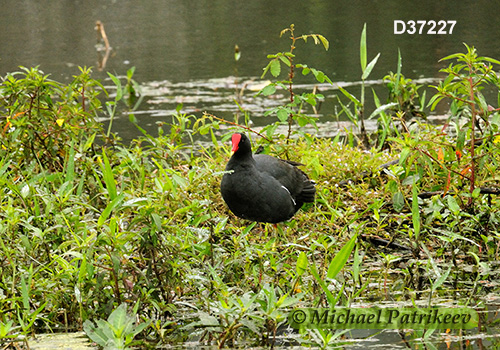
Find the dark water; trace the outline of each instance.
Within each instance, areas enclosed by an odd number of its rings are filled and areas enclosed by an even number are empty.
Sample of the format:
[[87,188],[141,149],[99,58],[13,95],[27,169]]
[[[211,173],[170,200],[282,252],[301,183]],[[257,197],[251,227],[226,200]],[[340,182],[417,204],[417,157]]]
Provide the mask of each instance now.
[[[379,82],[390,70],[395,71],[399,47],[403,57],[403,73],[410,78],[434,78],[439,76],[438,70],[445,65],[437,60],[449,54],[464,50],[463,42],[476,46],[481,55],[500,58],[499,32],[500,28],[500,2],[487,0],[443,1],[346,1],[318,0],[307,1],[287,0],[214,1],[200,0],[149,0],[145,1],[121,0],[82,0],[22,1],[5,0],[1,2],[0,21],[0,75],[15,71],[17,67],[38,65],[55,80],[65,82],[78,73],[77,66],[98,66],[97,39],[95,25],[97,20],[103,22],[112,50],[104,71],[95,71],[94,77],[104,80],[106,70],[122,76],[132,66],[136,67],[135,79],[145,87],[145,99],[137,118],[142,126],[154,128],[154,122],[168,116],[179,102],[184,102],[186,111],[201,115],[201,111],[207,110],[218,115],[228,116],[236,110],[233,100],[234,84],[258,79],[266,62],[266,55],[288,49],[289,41],[285,38],[279,38],[279,31],[293,23],[298,34],[320,33],[330,41],[331,47],[327,52],[311,43],[297,45],[297,61],[322,70],[336,82],[359,82],[361,73],[359,66],[359,40],[363,25],[367,23],[369,61],[380,51],[381,57],[370,78]],[[432,20],[457,20],[452,35],[394,35],[394,20]],[[125,116],[119,121],[115,121],[114,127],[125,137],[136,132]],[[254,92],[248,92],[248,110],[266,108],[262,103],[252,103]],[[234,44],[240,45],[241,57],[239,63],[234,61]],[[327,117],[335,114],[332,102],[322,113]]]

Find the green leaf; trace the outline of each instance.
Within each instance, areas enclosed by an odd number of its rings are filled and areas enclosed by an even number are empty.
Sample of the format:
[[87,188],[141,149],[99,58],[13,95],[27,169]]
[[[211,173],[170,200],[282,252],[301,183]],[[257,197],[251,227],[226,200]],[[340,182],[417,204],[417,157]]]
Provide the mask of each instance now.
[[127,307],[126,303],[122,303],[110,314],[107,321],[118,330],[124,330],[128,322]]
[[360,268],[362,260],[362,259],[358,251],[358,247],[357,245],[355,251],[354,256],[353,263],[352,267],[353,277],[355,283],[360,283],[359,277],[360,273]]
[[462,151],[464,147],[467,133],[467,129],[465,126],[458,131],[456,145],[457,150]]
[[448,197],[447,195],[447,202],[450,209],[453,213],[454,215],[458,215],[461,209],[456,200],[454,196],[449,195]]
[[214,128],[211,128],[210,131],[212,143],[217,149],[219,146],[217,138],[214,133]]
[[345,265],[355,245],[357,239],[357,235],[354,235],[341,249],[330,263],[327,274],[327,278],[331,279],[335,278],[340,271]]
[[263,72],[261,76],[261,79],[264,78],[264,77],[269,70],[271,65],[272,61],[268,63],[264,69],[263,67]]
[[119,101],[122,99],[123,95],[123,91],[122,87],[121,82],[117,77],[112,74],[108,72],[108,75],[111,79],[115,85],[117,89],[115,100],[115,102]]
[[318,35],[318,36],[322,43],[326,51],[327,50],[328,52],[329,46],[329,41],[322,35]]
[[431,288],[434,292],[438,288],[445,282],[451,271],[451,265],[444,274],[441,274],[437,280],[433,283]]
[[481,108],[484,113],[485,111],[485,116],[488,110],[488,105],[483,95],[478,90],[476,93],[476,97]]
[[260,90],[258,94],[263,94],[261,95],[268,96],[274,94],[276,91],[276,86],[273,84],[269,84],[261,90]]
[[417,242],[419,237],[420,231],[420,224],[421,226],[420,217],[420,213],[419,209],[418,200],[417,186],[413,183],[412,192],[412,217],[413,227],[415,235],[415,239]]
[[72,182],[74,178],[74,164],[75,152],[73,143],[72,141],[72,145],[69,149],[69,153],[66,161],[65,172],[65,181],[68,182]]
[[147,197],[136,197],[138,198],[134,198],[130,199],[123,203],[123,207],[132,207],[149,202]]
[[289,67],[291,66],[291,58],[290,58],[287,56],[279,56],[279,58],[283,63]]
[[453,54],[440,59],[439,62],[446,60],[447,60],[460,57],[464,57],[464,54],[462,53],[455,53],[457,54]]
[[129,122],[133,124],[137,124],[137,119],[133,113],[129,113]]
[[101,214],[97,222],[98,226],[101,226],[106,220],[114,209],[118,207],[120,205],[124,198],[124,194],[120,193],[115,199],[108,204]]
[[329,290],[327,285],[319,275],[314,264],[311,264],[310,267],[309,271],[314,278],[315,278],[317,283],[319,284],[326,296],[326,298],[329,304],[333,306],[336,305],[337,299],[333,295],[330,290]]
[[299,255],[297,261],[296,268],[297,274],[298,276],[302,276],[307,269],[308,265],[308,261],[307,258],[306,253],[302,251]]
[[98,133],[92,133],[87,139],[84,145],[83,150],[83,151],[87,151],[92,145],[97,134]]
[[472,195],[473,198],[478,198],[481,192],[481,189],[478,187],[477,187],[473,190]]
[[376,57],[367,65],[365,70],[364,70],[361,78],[362,80],[366,80],[377,62],[379,57],[380,57],[380,53],[378,53]]
[[117,190],[116,185],[111,167],[109,161],[107,157],[104,148],[102,153],[103,157],[103,176],[110,199],[110,200],[114,200],[116,198],[117,194]]
[[135,66],[131,67],[128,71],[127,69],[127,79],[130,80],[131,80],[135,71],[136,67]]
[[400,94],[399,93],[399,86],[401,74],[402,63],[402,59],[400,50],[398,47],[398,60],[397,65],[396,80],[394,88],[396,95]]
[[219,322],[217,318],[209,314],[202,311],[201,310],[198,314],[199,319],[200,319],[198,323],[197,321],[197,325],[200,325],[206,327],[214,327],[219,326]]
[[280,61],[276,59],[274,60],[272,60],[270,64],[270,70],[271,74],[275,77],[277,77],[280,75],[281,69]]
[[402,181],[402,186],[411,185],[418,182],[420,179],[420,175],[418,174],[414,174],[407,177]]
[[372,119],[373,118],[379,114],[383,113],[386,110],[394,106],[396,106],[399,104],[395,102],[393,102],[391,103],[385,104],[380,106],[374,110],[371,114],[368,119]]
[[333,83],[329,77],[323,72],[315,69],[311,69],[315,77],[318,82],[322,83],[325,81],[333,85]]
[[[342,110],[353,124],[357,127],[359,125],[357,124],[358,120],[357,115],[354,114],[347,106],[343,104],[339,97],[337,96],[338,101],[341,106]],[[339,116],[341,115],[340,113]]]
[[23,310],[24,312],[28,312],[30,310],[29,299],[29,292],[27,284],[24,278],[25,277],[21,275],[21,293],[23,306]]
[[48,302],[47,301],[43,304],[32,313],[30,315],[29,322],[26,328],[31,328],[34,323],[37,319],[37,315],[45,308]]
[[400,212],[401,212],[405,205],[404,197],[401,191],[396,191],[398,192],[395,192],[392,199],[393,205],[394,210],[399,213]]
[[437,94],[435,94],[429,101],[427,105],[427,107],[431,106],[431,111],[435,111],[434,110],[436,106],[444,97],[444,96]]
[[478,61],[482,60],[485,61],[499,65],[500,65],[500,61],[492,58],[486,57],[481,57],[477,58]]
[[278,119],[282,122],[286,122],[288,119],[289,115],[291,111],[290,110],[285,108],[280,108],[277,113]]
[[339,90],[348,98],[357,106],[360,107],[361,105],[360,101],[353,95],[351,94],[346,90],[340,86],[339,85]]
[[367,55],[366,36],[366,23],[365,23],[362,31],[360,43],[360,57],[361,69],[363,73],[364,73],[367,63]]
[[99,345],[104,347],[107,343],[109,338],[108,337],[104,332],[103,330],[95,326],[94,323],[89,320],[86,320],[83,324],[83,329],[86,334],[91,340]]

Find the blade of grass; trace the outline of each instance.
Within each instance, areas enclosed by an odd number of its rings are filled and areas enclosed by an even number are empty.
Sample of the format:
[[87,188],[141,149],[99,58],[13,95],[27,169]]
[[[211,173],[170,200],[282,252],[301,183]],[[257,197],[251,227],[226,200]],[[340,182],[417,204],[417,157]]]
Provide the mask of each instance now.
[[113,201],[117,196],[117,190],[116,185],[111,167],[109,161],[107,157],[104,148],[102,153],[103,157],[103,176],[110,199],[110,201]]
[[330,263],[327,274],[327,278],[331,279],[335,278],[340,271],[345,265],[355,245],[357,239],[357,235],[354,235],[341,249]]
[[415,183],[414,182],[412,189],[412,218],[413,226],[415,237],[415,241],[418,245],[419,236],[420,232],[420,215],[418,201],[418,195]]
[[367,55],[366,36],[366,24],[365,22],[362,32],[360,42],[360,61],[363,74],[365,70],[367,65]]

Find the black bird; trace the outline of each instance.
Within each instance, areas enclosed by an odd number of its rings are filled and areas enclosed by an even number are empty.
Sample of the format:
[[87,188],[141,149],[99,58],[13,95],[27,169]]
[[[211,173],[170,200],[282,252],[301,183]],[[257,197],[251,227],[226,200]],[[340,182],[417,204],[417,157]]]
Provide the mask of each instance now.
[[263,154],[252,155],[251,144],[247,136],[241,133],[234,133],[232,137],[232,150],[233,154],[226,166],[226,171],[230,171],[223,176],[221,183],[221,193],[230,210],[237,216],[246,219],[259,222],[276,223],[290,219],[306,202],[313,202],[315,194],[315,183],[309,179],[307,175],[296,167],[304,164],[279,159]]

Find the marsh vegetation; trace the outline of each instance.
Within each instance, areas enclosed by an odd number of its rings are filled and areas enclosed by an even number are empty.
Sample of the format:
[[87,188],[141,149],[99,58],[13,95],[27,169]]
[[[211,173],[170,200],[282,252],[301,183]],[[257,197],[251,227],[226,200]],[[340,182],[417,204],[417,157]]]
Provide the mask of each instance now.
[[[427,100],[420,86],[401,74],[401,58],[394,71],[386,76],[387,97],[380,96],[363,84],[360,97],[340,87],[335,102],[353,124],[332,138],[319,138],[301,128],[317,128],[313,109],[327,97],[316,91],[298,93],[293,82],[298,73],[319,84],[332,83],[326,74],[295,59],[296,41],[306,41],[303,51],[329,49],[329,40],[318,34],[297,36],[293,25],[282,32],[283,40],[290,40],[290,50],[271,54],[263,76],[272,80],[258,94],[270,99],[277,93],[287,95],[287,101],[267,112],[273,123],[254,131],[244,108],[237,121],[224,120],[213,114],[187,115],[180,104],[170,123],[158,123],[158,136],[153,137],[138,126],[142,136],[126,145],[97,119],[104,114],[111,119],[124,108],[134,123],[134,111],[140,101],[140,86],[134,81],[132,69],[122,78],[110,75],[117,92],[110,97],[100,82],[93,79],[89,68],[81,68],[69,84],[58,83],[37,68],[22,68],[3,77],[0,86],[0,338],[9,348],[27,344],[31,336],[41,332],[82,330],[99,345],[125,348],[139,344],[150,347],[187,341],[218,346],[292,344],[325,348],[346,344],[356,336],[344,331],[304,330],[294,332],[287,328],[287,313],[295,307],[310,307],[380,305],[384,303],[469,306],[484,311],[498,302],[499,221],[498,180],[500,132],[498,60],[480,56],[472,46],[442,59],[445,78],[434,86],[435,93]],[[305,205],[293,219],[276,227],[238,219],[229,212],[218,191],[223,171],[230,154],[229,137],[234,132],[245,132],[263,152],[302,163],[316,184],[316,203]],[[481,347],[481,338],[495,333],[495,324],[484,312],[479,330],[455,331],[451,344]],[[379,56],[368,54],[365,27],[360,46],[360,77],[363,82],[370,76]],[[435,331],[399,331],[403,343],[450,341]],[[424,116],[439,103],[450,106],[445,125],[428,124]],[[363,125],[367,120],[376,121],[377,131],[369,133]],[[367,111],[366,99],[372,100],[376,108]]]

